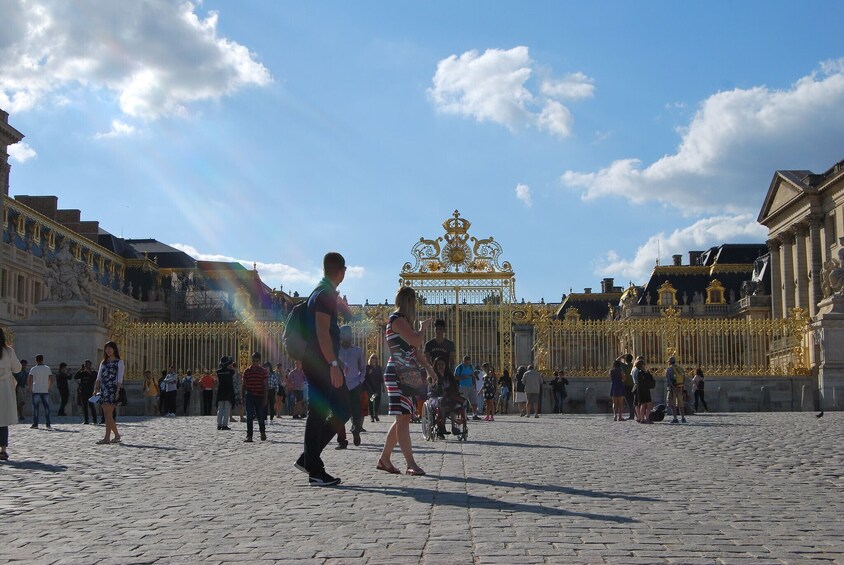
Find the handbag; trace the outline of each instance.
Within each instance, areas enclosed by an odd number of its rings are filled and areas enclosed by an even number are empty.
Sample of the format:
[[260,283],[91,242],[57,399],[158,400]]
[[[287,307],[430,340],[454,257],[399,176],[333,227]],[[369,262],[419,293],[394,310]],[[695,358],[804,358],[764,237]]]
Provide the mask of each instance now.
[[425,372],[420,366],[415,363],[405,363],[394,360],[399,387],[403,395],[421,397],[427,395],[428,384]]

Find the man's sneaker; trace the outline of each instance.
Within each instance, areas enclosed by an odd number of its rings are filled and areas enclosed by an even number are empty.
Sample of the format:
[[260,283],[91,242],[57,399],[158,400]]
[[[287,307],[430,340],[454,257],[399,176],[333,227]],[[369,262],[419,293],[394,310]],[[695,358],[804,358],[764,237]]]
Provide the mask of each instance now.
[[676,424],[680,422],[675,418],[669,423],[674,424]]
[[251,436],[247,436],[245,440],[243,441],[248,443],[250,442],[253,442],[253,440]]
[[47,430],[52,430],[52,428],[50,424],[47,424],[46,427]]
[[687,423],[687,419],[686,421],[685,417],[682,417],[681,419],[681,423]]
[[266,441],[267,437],[265,432],[261,432],[260,435],[261,441]]
[[478,415],[474,415],[472,418],[473,421],[480,421],[481,419]]
[[308,472],[304,465],[304,454],[302,454],[296,461],[293,466],[298,470],[302,472],[307,473]]
[[361,442],[360,432],[355,432],[351,435],[353,435],[353,442],[355,446],[360,446]]
[[342,442],[344,443],[339,443],[335,448],[335,450],[343,450],[347,449],[348,443],[349,442]]
[[31,429],[38,429],[38,424],[32,424],[31,427]]
[[323,470],[318,472],[309,474],[309,484],[312,486],[317,486],[324,487],[337,485],[341,483],[341,479],[333,477]]

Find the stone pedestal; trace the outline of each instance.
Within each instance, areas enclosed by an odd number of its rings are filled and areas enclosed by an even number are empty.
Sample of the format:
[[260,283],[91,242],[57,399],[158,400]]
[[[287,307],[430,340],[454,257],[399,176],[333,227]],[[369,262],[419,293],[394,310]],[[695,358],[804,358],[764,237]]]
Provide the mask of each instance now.
[[818,382],[819,402],[821,410],[842,410],[841,394],[844,389],[844,296],[834,295],[819,302],[818,307],[818,313],[814,318],[812,325],[815,341],[819,347],[820,353],[820,361],[818,365]]
[[96,308],[80,301],[68,301],[64,302],[42,302],[38,304],[38,312],[33,316],[14,325],[15,349],[19,358],[28,360],[34,366],[34,356],[39,353],[45,355],[45,363],[55,371],[62,360],[67,363],[76,371],[84,360],[90,359],[96,369],[102,354],[102,348],[108,338],[108,332],[98,317]]

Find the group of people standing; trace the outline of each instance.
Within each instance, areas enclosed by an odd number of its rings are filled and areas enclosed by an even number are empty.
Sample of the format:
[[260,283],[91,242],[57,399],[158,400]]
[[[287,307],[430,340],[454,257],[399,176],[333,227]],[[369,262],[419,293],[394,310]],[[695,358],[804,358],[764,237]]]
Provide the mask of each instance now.
[[[24,388],[23,394],[29,393],[32,399],[33,413],[33,423],[31,427],[37,429],[40,423],[40,409],[44,408],[46,429],[51,430],[49,394],[51,388],[56,381],[49,366],[45,364],[43,355],[36,355],[36,365],[26,371],[27,362],[19,360],[13,348],[6,341],[5,333],[0,328],[0,460],[8,460],[9,426],[22,421],[25,398],[19,389]],[[97,444],[119,443],[121,439],[113,412],[120,399],[125,368],[116,343],[109,341],[103,346],[104,356],[97,372],[90,371],[91,362],[87,361],[74,377],[80,381],[79,388],[87,423],[96,423],[96,412],[92,405],[92,420],[88,419],[88,409],[91,404],[100,404],[105,426],[105,436]],[[61,364],[60,369],[66,387],[69,377],[66,364]],[[69,392],[62,394],[60,385],[62,404],[61,411],[63,415]]]
[[[651,425],[654,421],[654,407],[652,392],[656,384],[655,378],[645,367],[645,358],[639,355],[634,362],[633,355],[628,353],[620,356],[615,360],[609,374],[611,403],[614,421],[635,420],[640,423]],[[686,370],[676,362],[676,358],[671,356],[664,374],[666,395],[666,406],[658,407],[662,417],[665,408],[671,411],[673,417],[670,423],[686,423],[686,403],[688,399],[685,388]],[[700,401],[707,412],[708,408],[705,399],[705,379],[702,366],[698,363],[692,383],[694,398],[694,408],[697,412]],[[629,413],[628,418],[624,417],[624,406],[626,400]]]

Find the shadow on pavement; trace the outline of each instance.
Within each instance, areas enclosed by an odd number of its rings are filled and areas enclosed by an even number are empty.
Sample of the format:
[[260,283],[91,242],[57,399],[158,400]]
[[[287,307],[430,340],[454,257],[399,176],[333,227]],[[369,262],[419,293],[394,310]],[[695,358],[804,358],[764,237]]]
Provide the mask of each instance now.
[[520,483],[481,478],[477,477],[468,477],[440,476],[432,474],[426,476],[433,478],[461,483],[467,483],[499,487],[509,489],[523,489],[540,491],[545,492],[553,492],[570,495],[594,498],[615,499],[620,499],[628,501],[657,502],[661,500],[651,497],[632,495],[619,492],[603,492],[556,485],[540,485],[528,483]]
[[386,486],[380,487],[368,487],[339,485],[338,490],[354,491],[381,494],[392,496],[409,496],[420,502],[435,505],[455,506],[461,508],[485,508],[503,510],[514,513],[522,512],[554,516],[570,517],[627,524],[639,521],[628,517],[571,511],[559,508],[497,500],[493,498],[458,493],[442,492],[430,489],[395,487]]
[[149,449],[167,451],[181,451],[180,448],[165,446],[135,444],[121,443],[122,447],[126,448],[145,449]]
[[480,441],[476,440],[474,441],[470,438],[468,443],[495,446],[506,447],[529,448],[560,449],[579,451],[595,451],[590,449],[571,447],[560,445],[549,445],[529,444],[508,442],[492,441]]
[[18,469],[51,472],[63,472],[67,470],[67,466],[61,465],[56,465],[35,461],[7,461],[7,462],[0,464],[0,466],[9,466]]

